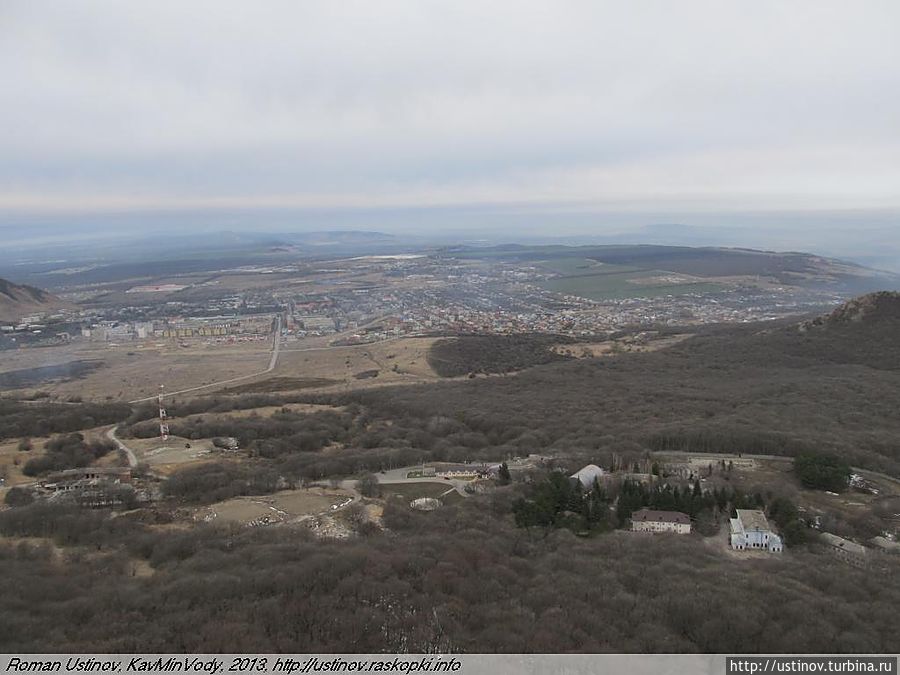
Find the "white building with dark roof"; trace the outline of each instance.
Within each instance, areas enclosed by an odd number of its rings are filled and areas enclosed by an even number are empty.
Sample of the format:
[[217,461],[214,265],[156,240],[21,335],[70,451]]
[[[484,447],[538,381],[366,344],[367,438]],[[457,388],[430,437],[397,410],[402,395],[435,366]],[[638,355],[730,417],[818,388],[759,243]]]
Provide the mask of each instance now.
[[631,514],[632,531],[641,532],[672,532],[678,534],[689,534],[691,530],[691,522],[689,516],[681,512],[671,511],[661,511],[642,509]]
[[730,535],[731,547],[736,550],[766,550],[770,552],[780,552],[784,549],[781,537],[774,532],[768,522],[764,513],[759,510],[752,510],[738,509],[736,518],[730,518]]

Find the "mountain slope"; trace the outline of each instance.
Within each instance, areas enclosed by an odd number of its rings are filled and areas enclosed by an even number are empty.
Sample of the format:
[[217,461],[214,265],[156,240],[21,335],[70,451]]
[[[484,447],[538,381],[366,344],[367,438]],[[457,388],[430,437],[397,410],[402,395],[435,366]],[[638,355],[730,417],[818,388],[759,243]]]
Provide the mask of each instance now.
[[66,305],[59,298],[38,288],[26,285],[18,285],[4,279],[0,279],[0,321],[16,321],[27,315],[51,310]]
[[866,295],[849,301],[827,316],[820,317],[803,325],[807,329],[814,328],[840,328],[855,324],[869,328],[886,323],[893,324],[895,328],[900,321],[900,292],[883,291]]

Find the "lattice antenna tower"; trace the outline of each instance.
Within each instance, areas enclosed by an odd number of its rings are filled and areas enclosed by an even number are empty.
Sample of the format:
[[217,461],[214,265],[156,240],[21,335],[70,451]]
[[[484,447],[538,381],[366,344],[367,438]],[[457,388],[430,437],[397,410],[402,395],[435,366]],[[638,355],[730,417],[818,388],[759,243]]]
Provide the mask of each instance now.
[[163,441],[168,440],[169,436],[169,426],[167,420],[167,412],[164,406],[164,385],[160,385],[160,389],[158,397],[160,428],[160,436]]

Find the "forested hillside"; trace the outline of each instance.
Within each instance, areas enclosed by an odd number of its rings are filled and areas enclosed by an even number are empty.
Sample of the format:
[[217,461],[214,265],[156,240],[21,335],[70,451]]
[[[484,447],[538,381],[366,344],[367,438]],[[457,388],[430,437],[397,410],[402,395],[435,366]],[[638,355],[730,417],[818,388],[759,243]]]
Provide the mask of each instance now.
[[501,452],[540,452],[593,455],[596,451],[647,448],[791,455],[810,449],[827,449],[856,464],[900,475],[900,351],[900,327],[887,310],[868,313],[863,320],[847,322],[822,321],[813,326],[789,322],[710,329],[672,348],[652,353],[634,353],[605,358],[554,363],[536,367],[511,377],[359,392],[338,397],[335,401],[362,403],[373,417],[402,419],[403,424],[384,433],[399,435],[403,426],[439,416],[452,419],[462,432],[478,435],[467,443],[469,455],[481,447],[500,445]]
[[531,335],[466,335],[441,339],[432,346],[428,355],[428,363],[440,376],[449,377],[471,374],[499,374],[511,372],[542,364],[564,361],[570,358],[552,350],[553,345],[573,343],[572,337],[551,335],[533,334]]
[[0,594],[0,650],[7,652],[356,652],[670,652],[868,653],[895,650],[900,592],[890,570],[856,570],[828,557],[798,550],[789,555],[736,562],[690,538],[631,536],[628,532],[581,540],[565,530],[530,534],[513,526],[508,493],[501,491],[492,498],[475,498],[427,515],[409,510],[404,503],[387,506],[384,534],[347,541],[316,541],[301,530],[274,529],[233,531],[206,526],[156,530],[121,517],[109,520],[97,512],[71,512],[27,506],[0,515],[0,534],[47,537],[70,553],[62,566],[50,546],[0,544],[0,573],[12,592]]

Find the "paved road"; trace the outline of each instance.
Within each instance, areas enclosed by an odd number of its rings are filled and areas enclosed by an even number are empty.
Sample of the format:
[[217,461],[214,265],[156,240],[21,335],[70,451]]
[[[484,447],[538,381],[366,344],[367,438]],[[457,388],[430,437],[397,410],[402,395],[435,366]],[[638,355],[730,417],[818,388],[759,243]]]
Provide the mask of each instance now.
[[[197,386],[176,391],[167,391],[166,396],[178,395],[191,392],[241,381],[269,373],[273,371],[276,367],[281,347],[281,317],[277,316],[277,325],[274,333],[272,354],[267,368],[259,372]],[[157,396],[156,395],[129,401],[131,404],[156,400]]]
[[128,460],[129,466],[133,469],[138,466],[138,461],[134,451],[123,443],[115,434],[117,427],[113,426],[106,433],[107,438],[115,443],[120,450],[125,454]]

